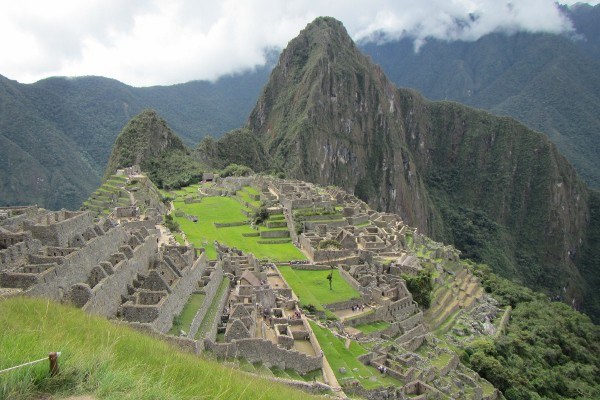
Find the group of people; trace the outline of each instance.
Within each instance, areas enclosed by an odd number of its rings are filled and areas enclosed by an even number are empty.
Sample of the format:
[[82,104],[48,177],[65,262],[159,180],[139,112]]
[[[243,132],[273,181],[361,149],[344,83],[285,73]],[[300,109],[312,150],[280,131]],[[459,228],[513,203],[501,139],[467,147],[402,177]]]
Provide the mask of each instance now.
[[364,304],[355,304],[357,305],[353,305],[351,308],[353,312],[362,311],[364,310]]
[[385,375],[387,372],[387,367],[383,365],[379,365],[377,368],[381,374]]

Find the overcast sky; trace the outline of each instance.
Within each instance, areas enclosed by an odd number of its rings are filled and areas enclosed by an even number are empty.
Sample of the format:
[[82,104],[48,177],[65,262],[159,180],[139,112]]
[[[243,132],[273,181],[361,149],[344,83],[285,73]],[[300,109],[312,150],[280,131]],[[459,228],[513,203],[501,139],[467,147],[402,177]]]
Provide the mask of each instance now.
[[[221,75],[241,72],[264,64],[264,48],[282,49],[309,22],[321,15],[333,16],[343,22],[351,36],[356,40],[367,40],[376,32],[384,32],[386,38],[396,38],[407,34],[415,38],[416,48],[428,37],[474,40],[488,32],[517,30],[561,32],[571,29],[569,23],[560,16],[552,0],[343,0],[226,0],[220,1],[182,0],[0,0],[0,74],[23,83],[30,83],[49,76],[99,75],[117,79],[133,86],[165,85],[201,79],[215,80]],[[458,21],[470,20],[471,24],[460,29]]]

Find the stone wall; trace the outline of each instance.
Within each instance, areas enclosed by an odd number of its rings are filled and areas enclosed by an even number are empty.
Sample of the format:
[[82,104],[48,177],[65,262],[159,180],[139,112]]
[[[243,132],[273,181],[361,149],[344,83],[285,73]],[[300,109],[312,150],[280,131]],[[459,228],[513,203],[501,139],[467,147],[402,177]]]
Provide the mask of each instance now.
[[111,318],[115,317],[118,309],[122,302],[121,297],[127,295],[127,286],[136,278],[138,274],[147,274],[149,266],[151,265],[156,257],[157,248],[156,239],[156,235],[148,235],[142,243],[133,249],[133,256],[129,259],[123,260],[112,267],[113,273],[109,275],[98,283],[91,291],[91,297],[85,305],[83,309],[91,313],[103,315]]
[[216,293],[223,279],[223,272],[222,268],[218,267],[210,274],[209,281],[199,290],[205,294],[205,297],[194,318],[187,334],[187,338],[194,338],[202,321],[204,318],[214,299]]
[[363,303],[363,301],[362,297],[358,297],[358,298],[348,300],[329,304],[323,305],[323,307],[333,312],[336,311],[348,309],[355,305],[359,305]]
[[67,247],[79,244],[72,242],[88,228],[93,225],[92,216],[89,212],[78,212],[58,211],[58,212],[46,214],[43,218],[46,220],[41,220],[36,223],[32,223],[27,221],[24,222],[24,230],[30,231],[33,237],[41,241],[44,245],[62,247]]
[[202,275],[208,264],[204,252],[194,263],[191,267],[187,268],[182,271],[182,275],[175,287],[171,287],[172,293],[168,295],[163,306],[161,307],[159,316],[154,322],[152,327],[159,332],[166,332],[171,328],[174,317],[179,314],[187,302],[193,291],[198,289],[198,281],[201,280]]
[[290,237],[290,232],[287,230],[273,230],[271,231],[261,231],[260,233],[260,237],[263,238],[286,238]]
[[291,265],[292,270],[293,269],[300,270],[308,270],[315,271],[330,270],[331,268],[332,267],[326,265],[310,264],[295,264]]
[[[85,246],[71,253],[64,257],[60,257],[61,262],[57,264],[52,275],[44,277],[43,281],[26,291],[26,295],[41,297],[46,297],[58,301],[60,301],[72,285],[83,282],[86,282],[92,269],[101,262],[109,259],[111,255],[117,251],[119,245],[126,242],[128,235],[121,227],[115,227],[92,239],[85,243]],[[40,263],[45,260],[39,259]]]
[[222,311],[226,304],[229,297],[230,292],[230,288],[226,288],[220,298],[214,298],[214,301],[217,302],[217,312],[214,319],[211,323],[210,327],[207,331],[206,338],[210,340],[216,340],[218,324],[222,315]]
[[362,288],[362,287],[358,281],[350,275],[348,271],[347,271],[342,268],[338,268],[339,272],[342,277],[351,287],[360,292]]
[[314,250],[312,253],[312,257],[314,262],[325,262],[336,259],[345,258],[353,255],[355,251],[351,250]]
[[243,358],[252,363],[261,362],[267,367],[271,367],[275,366],[284,369],[290,368],[302,374],[322,368],[322,356],[310,356],[294,350],[288,350],[280,347],[268,340],[257,338],[236,340],[230,343],[215,343],[209,339],[204,340],[205,349],[212,352],[219,358],[226,358],[230,357]]

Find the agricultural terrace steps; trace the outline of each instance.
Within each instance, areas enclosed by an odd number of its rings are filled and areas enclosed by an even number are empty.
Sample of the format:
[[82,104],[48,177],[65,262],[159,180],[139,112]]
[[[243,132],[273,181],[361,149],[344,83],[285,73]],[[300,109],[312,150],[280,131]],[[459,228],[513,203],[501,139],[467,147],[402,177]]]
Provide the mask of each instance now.
[[454,276],[450,275],[447,276],[447,281],[444,286],[435,293],[435,297],[432,302],[432,306],[425,312],[425,320],[430,329],[434,330],[438,328],[460,309],[468,309],[482,296],[484,291],[480,284],[479,279],[472,274],[467,268],[461,268]]

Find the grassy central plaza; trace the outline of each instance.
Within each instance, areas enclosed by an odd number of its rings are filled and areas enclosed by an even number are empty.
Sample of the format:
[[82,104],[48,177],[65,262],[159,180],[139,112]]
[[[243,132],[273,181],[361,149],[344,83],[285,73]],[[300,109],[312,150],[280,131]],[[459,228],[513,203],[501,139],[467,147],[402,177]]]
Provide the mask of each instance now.
[[[188,241],[196,247],[205,247],[209,259],[216,259],[217,254],[214,245],[214,240],[231,247],[235,247],[243,251],[252,253],[259,259],[265,258],[275,261],[306,260],[302,252],[290,242],[284,243],[269,244],[259,243],[262,237],[258,236],[262,230],[272,230],[263,226],[253,229],[250,225],[248,219],[242,212],[244,206],[234,198],[221,196],[202,198],[200,202],[186,204],[179,196],[173,202],[175,208],[174,219],[186,236]],[[216,227],[215,224],[239,223],[240,226]],[[189,194],[191,189],[187,188],[175,194]],[[198,218],[198,222],[194,222],[185,216],[194,216]],[[258,235],[256,236],[243,236],[245,235]]]
[[299,298],[302,306],[310,304],[314,305],[319,310],[323,310],[323,305],[344,301],[360,297],[360,293],[351,287],[342,277],[337,269],[333,269],[332,289],[329,288],[329,282],[327,277],[332,270],[304,270],[294,269],[288,266],[279,267],[280,272]]

